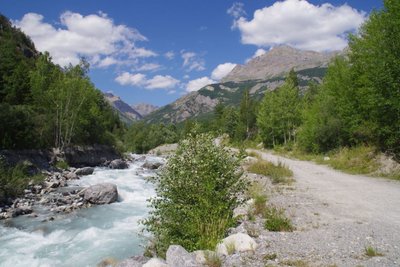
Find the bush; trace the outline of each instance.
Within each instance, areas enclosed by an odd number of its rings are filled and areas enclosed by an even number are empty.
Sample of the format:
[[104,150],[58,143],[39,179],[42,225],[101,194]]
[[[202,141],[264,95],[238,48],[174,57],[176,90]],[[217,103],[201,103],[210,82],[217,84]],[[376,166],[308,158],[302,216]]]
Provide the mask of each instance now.
[[207,134],[202,134],[195,136],[191,135],[180,143],[177,151],[169,160],[166,166],[157,177],[152,179],[156,186],[157,197],[150,200],[150,205],[153,209],[150,214],[149,218],[142,222],[146,230],[153,234],[156,254],[163,257],[170,244],[178,244],[190,251],[208,249],[213,250],[218,242],[224,237],[228,228],[234,225],[233,210],[244,201],[238,197],[246,188],[246,184],[241,178],[241,172],[239,172],[239,160],[222,148],[214,145],[211,135]]

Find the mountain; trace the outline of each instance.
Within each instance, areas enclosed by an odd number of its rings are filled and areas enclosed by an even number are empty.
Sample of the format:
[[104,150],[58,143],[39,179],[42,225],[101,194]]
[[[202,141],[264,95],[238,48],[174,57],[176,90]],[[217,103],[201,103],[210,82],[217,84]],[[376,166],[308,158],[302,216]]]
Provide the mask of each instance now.
[[136,111],[143,117],[153,112],[159,108],[160,107],[156,106],[146,103],[141,103],[137,104],[130,106]]
[[191,118],[199,118],[207,116],[213,111],[216,105],[220,102],[226,105],[239,105],[242,96],[245,90],[249,89],[250,95],[255,99],[261,99],[266,91],[271,91],[282,85],[289,71],[294,68],[298,76],[300,88],[305,89],[311,81],[321,83],[326,72],[329,61],[339,52],[331,53],[322,53],[310,51],[304,51],[285,46],[281,46],[273,49],[263,55],[251,60],[245,65],[236,67],[219,83],[206,86],[198,91],[190,93],[180,98],[174,102],[159,109],[143,118],[148,122],[178,123]]
[[236,82],[250,80],[264,80],[284,75],[289,72],[292,68],[296,71],[308,69],[326,67],[330,61],[338,52],[323,53],[312,51],[307,51],[296,49],[292,47],[283,45],[273,48],[266,53],[251,60],[245,65],[236,65],[234,69],[225,77],[223,78],[221,82],[225,82],[232,81]]
[[141,114],[134,109],[126,103],[121,100],[120,97],[116,96],[111,93],[104,93],[104,97],[113,108],[117,111],[120,116],[121,120],[126,123],[129,124],[133,123],[133,122],[141,119],[142,118]]

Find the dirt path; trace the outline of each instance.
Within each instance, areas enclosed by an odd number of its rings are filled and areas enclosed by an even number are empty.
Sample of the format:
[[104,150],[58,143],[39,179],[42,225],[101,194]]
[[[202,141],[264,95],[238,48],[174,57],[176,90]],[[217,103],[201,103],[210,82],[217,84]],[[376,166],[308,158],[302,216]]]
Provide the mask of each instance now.
[[[261,154],[262,158],[274,162],[282,162],[293,171],[295,182],[293,188],[289,188],[274,196],[271,201],[286,208],[298,230],[293,233],[280,234],[266,233],[264,238],[271,241],[264,247],[267,252],[304,260],[309,263],[313,263],[318,266],[327,266],[331,264],[338,266],[400,266],[400,182],[358,175],[349,175],[315,163],[284,158],[270,153],[252,150]],[[372,246],[385,255],[379,257],[365,257],[365,250],[366,246]]]

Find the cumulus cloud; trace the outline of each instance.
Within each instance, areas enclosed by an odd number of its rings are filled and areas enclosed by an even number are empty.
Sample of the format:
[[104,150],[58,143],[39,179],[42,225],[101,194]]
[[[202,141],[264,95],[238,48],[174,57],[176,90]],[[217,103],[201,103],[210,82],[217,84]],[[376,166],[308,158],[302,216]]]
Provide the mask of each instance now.
[[151,79],[146,82],[146,86],[144,86],[148,89],[167,89],[172,88],[179,84],[179,80],[178,80],[174,78],[169,75],[164,76],[162,75],[156,75]]
[[128,72],[123,72],[122,74],[117,77],[116,77],[115,81],[122,85],[129,85],[138,86],[142,85],[146,83],[146,75],[140,73],[134,74],[132,74]]
[[217,82],[213,80],[208,77],[203,77],[201,78],[195,79],[188,82],[186,86],[186,90],[187,92],[191,92],[196,91],[202,88],[207,85],[212,84]]
[[252,19],[248,20],[242,16],[236,19],[233,24],[241,33],[241,40],[243,44],[250,44],[267,47],[283,44],[290,45],[302,49],[321,51],[341,50],[347,45],[346,33],[354,31],[363,23],[366,18],[366,13],[355,9],[346,4],[336,7],[328,3],[320,5],[314,5],[304,0],[285,0],[255,11]]
[[114,79],[116,82],[122,85],[128,85],[141,87],[152,90],[155,89],[169,89],[175,87],[181,82],[169,75],[157,75],[151,78],[152,79],[147,79],[146,75],[139,73],[134,74],[128,72],[124,72]]
[[164,56],[168,59],[170,60],[174,59],[175,55],[175,53],[173,51],[169,51],[164,54]]
[[259,50],[258,48],[254,54],[253,54],[251,58],[246,59],[246,61],[244,62],[248,63],[251,59],[264,55],[267,51],[265,49],[259,48]]
[[82,56],[88,58],[91,63],[98,64],[99,67],[105,67],[123,62],[125,64],[129,62],[125,59],[131,60],[132,64],[138,58],[154,57],[156,53],[143,47],[138,47],[136,42],[148,40],[138,30],[122,25],[116,25],[113,20],[104,13],[94,14],[84,16],[78,13],[67,11],[60,16],[59,26],[54,26],[43,21],[45,17],[36,13],[28,13],[23,16],[21,20],[14,21],[14,24],[31,37],[39,51],[48,51],[52,57],[54,62],[63,66],[70,63],[77,64]]
[[193,52],[185,51],[181,51],[181,56],[183,60],[183,67],[185,67],[189,72],[194,70],[199,71],[205,70],[205,61],[197,54]]
[[226,76],[226,75],[230,73],[232,69],[236,66],[236,64],[227,62],[229,63],[220,64],[212,71],[211,78],[215,80],[220,80]]

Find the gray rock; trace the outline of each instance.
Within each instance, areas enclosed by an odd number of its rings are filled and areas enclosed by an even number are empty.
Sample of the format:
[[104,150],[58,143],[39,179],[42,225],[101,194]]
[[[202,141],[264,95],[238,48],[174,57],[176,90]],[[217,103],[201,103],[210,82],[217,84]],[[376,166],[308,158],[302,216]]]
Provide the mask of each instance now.
[[158,169],[161,165],[162,167],[162,163],[158,162],[151,162],[147,161],[141,166],[144,168],[145,168],[153,170]]
[[168,249],[166,255],[166,259],[167,263],[169,266],[180,267],[195,267],[200,265],[196,262],[196,261],[195,257],[185,250],[182,246],[178,245],[171,245]]
[[142,267],[144,263],[149,259],[143,256],[135,256],[128,259],[126,259],[120,262],[115,266],[120,267]]
[[123,160],[121,159],[118,159],[111,161],[109,165],[109,168],[114,169],[124,169],[128,168],[128,164]]
[[64,173],[64,177],[68,180],[70,180],[79,179],[78,175],[74,172],[69,172],[65,174]]
[[91,186],[84,190],[84,199],[90,203],[95,204],[109,204],[114,202],[118,200],[118,195],[117,186],[113,184],[109,183],[101,183],[103,184],[98,184]]
[[93,173],[94,172],[94,168],[92,167],[82,167],[84,168],[80,168],[75,171],[75,174],[79,176],[85,175],[89,175]]

